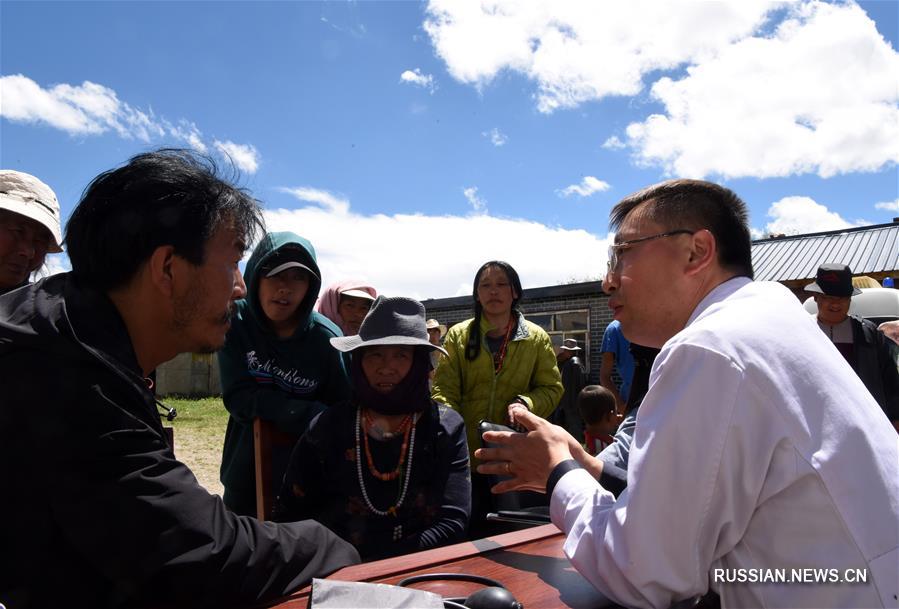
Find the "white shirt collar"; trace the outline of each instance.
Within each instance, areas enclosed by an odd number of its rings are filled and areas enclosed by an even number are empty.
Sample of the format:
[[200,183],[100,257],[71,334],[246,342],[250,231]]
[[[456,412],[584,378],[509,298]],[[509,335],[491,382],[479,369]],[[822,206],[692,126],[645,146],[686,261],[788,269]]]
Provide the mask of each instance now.
[[690,325],[703,313],[712,305],[727,298],[741,288],[754,280],[744,276],[737,276],[723,282],[711,290],[699,303],[693,311],[687,322],[686,327]]

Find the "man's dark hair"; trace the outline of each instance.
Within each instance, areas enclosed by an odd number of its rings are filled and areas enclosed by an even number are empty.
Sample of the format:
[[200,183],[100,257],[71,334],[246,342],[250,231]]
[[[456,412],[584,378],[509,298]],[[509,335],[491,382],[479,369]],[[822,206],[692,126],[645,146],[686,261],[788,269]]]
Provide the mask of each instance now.
[[483,264],[476,273],[473,284],[474,313],[475,317],[469,328],[469,335],[465,352],[467,360],[472,361],[477,358],[481,348],[480,324],[483,308],[478,299],[478,287],[481,276],[488,268],[493,267],[501,269],[508,279],[516,295],[512,303],[512,312],[518,312],[517,305],[522,295],[522,288],[518,273],[508,262],[493,260]]
[[580,392],[577,397],[577,406],[581,416],[585,423],[589,425],[600,422],[604,416],[615,410],[616,404],[614,395],[605,387],[598,385],[587,385]]
[[87,187],[67,224],[65,241],[73,272],[80,280],[97,289],[107,291],[126,285],[158,246],[172,245],[177,255],[196,265],[203,264],[206,241],[223,225],[231,226],[249,242],[264,225],[259,204],[249,193],[218,176],[218,168],[211,158],[181,149],[162,149],[133,156],[126,165],[100,174]]
[[669,230],[687,229],[695,231],[703,229],[709,230],[716,240],[720,265],[740,276],[754,277],[751,255],[751,238],[748,226],[748,215],[745,203],[731,190],[713,183],[699,180],[678,179],[663,182],[650,186],[623,199],[610,212],[610,226],[616,231],[629,213],[645,202],[650,202],[645,211],[647,218]]

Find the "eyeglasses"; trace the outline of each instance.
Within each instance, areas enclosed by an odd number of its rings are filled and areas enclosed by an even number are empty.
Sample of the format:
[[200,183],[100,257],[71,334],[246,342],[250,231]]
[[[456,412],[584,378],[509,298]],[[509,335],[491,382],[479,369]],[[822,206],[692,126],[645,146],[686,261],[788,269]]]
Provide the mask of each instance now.
[[622,242],[609,246],[608,253],[608,262],[607,273],[611,273],[617,271],[620,262],[621,252],[636,244],[648,241],[681,234],[688,234],[693,235],[696,231],[685,229],[679,229]]

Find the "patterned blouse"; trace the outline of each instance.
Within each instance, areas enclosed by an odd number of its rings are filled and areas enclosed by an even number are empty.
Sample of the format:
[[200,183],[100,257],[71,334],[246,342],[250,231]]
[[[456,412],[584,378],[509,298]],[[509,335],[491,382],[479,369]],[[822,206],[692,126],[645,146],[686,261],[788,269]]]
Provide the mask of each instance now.
[[[279,522],[314,518],[354,545],[365,562],[458,542],[464,540],[470,514],[471,489],[465,429],[459,413],[433,401],[415,423],[414,443],[410,437],[411,456],[407,456],[400,475],[387,482],[372,476],[366,461],[364,440],[358,451],[362,459],[361,476],[365,491],[363,495],[356,462],[357,446],[357,407],[353,402],[331,407],[314,419],[294,450],[277,503],[275,517]],[[372,461],[378,472],[391,472],[398,466],[404,435],[397,434],[389,439],[368,438]],[[379,515],[370,508],[386,513],[402,496],[407,474],[409,479],[405,497],[394,513]]]

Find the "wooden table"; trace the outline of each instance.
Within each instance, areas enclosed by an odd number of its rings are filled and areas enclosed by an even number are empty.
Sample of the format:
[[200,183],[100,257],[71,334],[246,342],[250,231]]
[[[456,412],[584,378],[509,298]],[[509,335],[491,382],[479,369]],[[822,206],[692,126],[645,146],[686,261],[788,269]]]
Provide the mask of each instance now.
[[[398,557],[344,568],[331,575],[328,579],[393,584],[410,575],[444,572],[476,574],[497,580],[505,586],[526,609],[558,608],[589,609],[609,606],[610,602],[573,568],[562,552],[563,534],[553,525],[549,524],[479,540]],[[483,586],[466,582],[436,581],[417,584],[413,587],[431,591],[446,597],[464,597]],[[287,597],[258,607],[287,609],[307,609],[311,587],[307,587]]]

